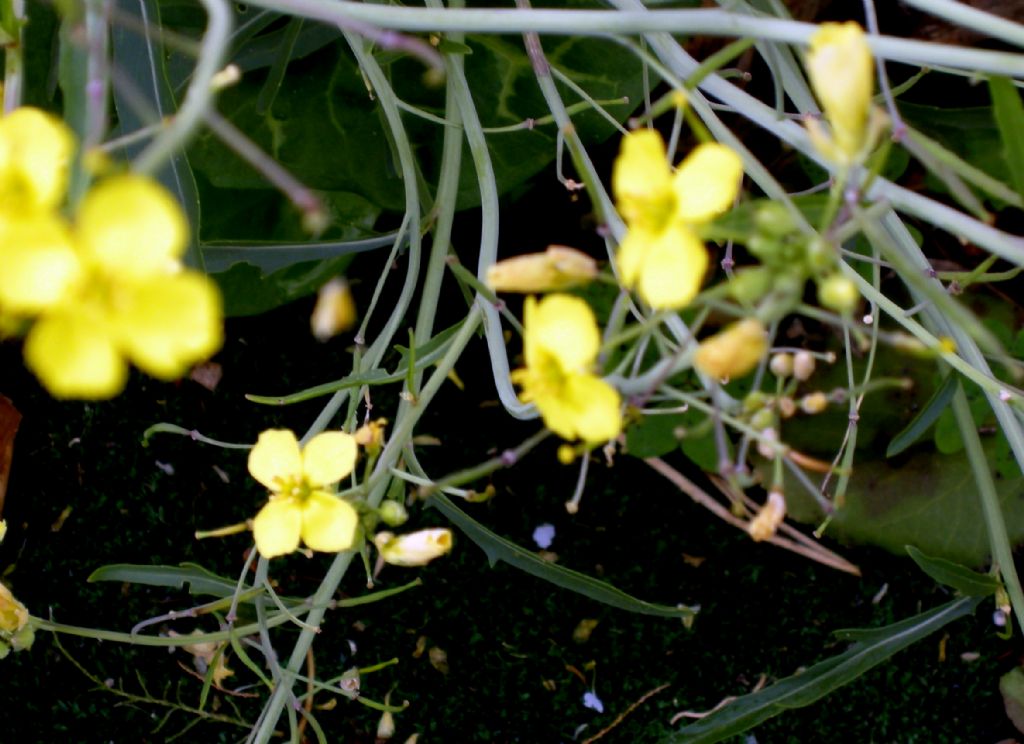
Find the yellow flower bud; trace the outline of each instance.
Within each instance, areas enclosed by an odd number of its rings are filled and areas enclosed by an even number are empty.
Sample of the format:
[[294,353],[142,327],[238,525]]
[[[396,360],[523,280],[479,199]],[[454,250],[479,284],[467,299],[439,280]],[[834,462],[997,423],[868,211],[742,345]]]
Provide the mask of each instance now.
[[819,391],[807,395],[802,398],[800,404],[801,409],[806,413],[811,414],[815,414],[820,413],[826,409],[828,404],[828,398],[824,393]]
[[793,375],[799,381],[805,381],[811,377],[815,370],[816,362],[814,355],[807,351],[801,351],[794,354],[793,369]]
[[337,277],[324,284],[319,291],[317,301],[310,319],[312,333],[319,341],[324,341],[353,327],[357,319],[357,313],[355,305],[348,283],[342,278]]
[[754,318],[748,318],[732,324],[717,334],[704,341],[697,350],[694,360],[695,367],[705,374],[719,380],[741,377],[753,369],[767,351],[767,333],[762,323]]
[[7,528],[6,521],[0,518],[0,543],[2,543],[7,532]]
[[811,38],[807,59],[807,67],[811,83],[831,128],[831,147],[822,150],[820,129],[816,135],[811,127],[812,139],[826,157],[845,163],[854,162],[863,157],[870,143],[867,134],[870,108],[874,84],[874,67],[871,52],[863,29],[854,22],[840,23],[823,23]]
[[785,497],[781,491],[771,490],[765,503],[757,514],[747,526],[748,533],[755,542],[769,540],[774,537],[785,516],[786,510]]
[[788,353],[779,353],[772,356],[769,365],[769,369],[776,377],[783,378],[790,377],[793,373],[793,356]]
[[851,314],[856,308],[860,298],[860,294],[855,284],[847,277],[837,273],[829,276],[818,282],[817,293],[819,302],[821,306],[844,315]]
[[449,552],[452,547],[452,535],[450,530],[445,528],[426,529],[400,536],[385,531],[376,534],[373,540],[385,562],[401,566],[421,566]]
[[550,245],[545,252],[522,255],[500,261],[487,268],[487,285],[495,291],[525,293],[558,291],[589,282],[598,274],[597,265],[593,258],[571,247],[556,245]]

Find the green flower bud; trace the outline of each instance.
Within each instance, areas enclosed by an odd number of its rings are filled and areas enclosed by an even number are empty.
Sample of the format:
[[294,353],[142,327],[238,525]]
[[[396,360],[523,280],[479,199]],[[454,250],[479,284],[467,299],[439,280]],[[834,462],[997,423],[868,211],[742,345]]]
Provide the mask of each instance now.
[[772,428],[775,423],[775,417],[773,413],[770,409],[763,408],[751,417],[750,422],[751,426],[758,430],[762,430]]
[[754,214],[754,222],[758,231],[770,236],[783,237],[796,230],[796,225],[788,209],[778,202],[768,202],[761,205]]
[[760,391],[752,391],[746,395],[742,402],[744,412],[751,413],[764,408],[769,401],[768,395]]
[[408,519],[408,513],[405,507],[401,502],[394,500],[386,500],[379,506],[379,514],[382,521],[389,526],[396,527],[405,523]]
[[820,238],[814,238],[807,242],[805,248],[805,261],[810,272],[817,274],[834,269],[836,262],[836,253],[832,245],[828,242]]
[[843,315],[851,314],[856,308],[860,299],[859,291],[853,281],[841,274],[834,273],[818,282],[818,300],[821,306],[834,311]]
[[771,289],[771,271],[762,266],[739,269],[728,283],[729,292],[736,301],[745,305],[752,305],[762,298]]

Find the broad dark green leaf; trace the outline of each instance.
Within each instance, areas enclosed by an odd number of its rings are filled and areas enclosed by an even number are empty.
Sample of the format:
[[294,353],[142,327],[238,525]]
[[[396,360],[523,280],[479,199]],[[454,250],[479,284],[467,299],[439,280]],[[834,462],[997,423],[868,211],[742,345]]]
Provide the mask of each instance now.
[[915,547],[907,545],[906,550],[909,555],[922,570],[936,581],[944,585],[952,587],[965,596],[975,596],[984,597],[995,593],[1001,585],[1000,581],[992,576],[976,572],[964,566],[944,559],[926,555]]
[[501,561],[550,583],[570,590],[610,606],[636,613],[665,617],[692,618],[700,608],[682,606],[672,607],[650,603],[633,597],[606,583],[559,565],[544,560],[532,552],[494,533],[469,516],[444,495],[436,493],[429,497],[427,503],[440,511],[486,553],[489,562],[492,566]]
[[747,731],[766,720],[787,710],[807,706],[851,682],[904,648],[922,639],[951,622],[972,613],[982,600],[976,597],[958,599],[929,611],[892,625],[877,629],[838,631],[837,636],[857,641],[842,654],[818,663],[798,674],[784,679],[758,692],[742,696],[718,710],[662,740],[666,744],[710,744]]
[[1011,182],[1019,194],[1024,196],[1024,139],[1021,135],[1024,130],[1024,105],[1021,100],[1020,94],[1015,85],[1009,78],[994,76],[989,79],[989,87],[993,105],[993,113],[1002,142],[1002,150],[1011,178]]
[[892,457],[904,451],[918,441],[938,418],[948,406],[956,389],[959,376],[954,372],[950,372],[943,382],[913,420],[891,440],[886,450],[886,457]]

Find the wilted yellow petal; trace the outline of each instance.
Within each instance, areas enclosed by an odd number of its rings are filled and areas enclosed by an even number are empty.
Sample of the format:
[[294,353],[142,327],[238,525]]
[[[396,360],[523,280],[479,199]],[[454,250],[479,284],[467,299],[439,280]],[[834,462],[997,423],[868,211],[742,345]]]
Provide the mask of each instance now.
[[319,289],[317,301],[310,319],[312,333],[319,341],[324,341],[352,327],[356,323],[357,315],[355,303],[347,281],[337,276]]
[[31,219],[0,220],[0,308],[16,314],[35,314],[56,304],[64,298],[81,273],[81,266],[72,244],[70,234],[62,221],[54,215],[45,214]]
[[182,376],[190,367],[212,355],[221,345],[223,332],[220,296],[213,282],[205,276],[196,272],[189,271],[135,284],[127,283],[118,288],[122,303],[115,321],[119,342],[124,351],[139,368],[157,378],[171,380]]
[[302,470],[308,484],[315,487],[336,483],[351,473],[355,464],[358,450],[355,438],[347,433],[335,431],[321,433],[313,437],[305,446],[302,452],[303,461]]
[[55,398],[101,399],[110,398],[122,390],[127,378],[127,366],[113,342],[108,331],[98,319],[62,312],[47,315],[35,323],[27,336],[24,348],[25,363]]
[[28,621],[29,613],[23,604],[17,600],[4,584],[0,583],[0,630],[10,633],[15,633],[21,630]]
[[64,198],[69,165],[75,146],[73,133],[62,121],[47,113],[31,107],[21,107],[0,118],[0,206],[22,215],[26,210],[47,210],[56,207]]
[[694,366],[705,374],[716,379],[731,379],[743,376],[754,368],[767,351],[767,333],[763,324],[755,318],[746,318],[733,324],[701,343],[694,357]]
[[182,256],[188,241],[188,225],[180,207],[170,194],[155,181],[139,175],[121,175],[104,180],[89,190],[83,200],[77,215],[78,234],[85,254],[112,275],[129,278],[147,278],[167,273]]
[[390,564],[409,567],[423,565],[449,552],[452,547],[452,534],[448,528],[431,528],[399,536],[389,532],[380,532],[374,538],[374,542],[385,562]]
[[354,545],[358,520],[358,515],[355,509],[349,502],[322,491],[316,491],[309,495],[302,507],[302,523],[301,534],[303,542],[313,550],[325,552],[336,552],[349,549]]
[[292,430],[272,429],[263,431],[249,454],[248,469],[253,478],[272,491],[279,491],[285,482],[300,480],[303,470],[303,461],[298,442]]
[[294,552],[299,546],[303,523],[303,512],[296,500],[290,497],[273,498],[262,508],[253,521],[253,532],[256,545],[261,555],[269,559]]
[[748,523],[747,530],[752,539],[758,542],[768,540],[774,537],[785,516],[786,510],[786,501],[781,491],[771,490],[765,503],[754,518]]
[[718,143],[703,143],[695,148],[680,165],[673,178],[673,186],[676,196],[676,216],[684,222],[691,223],[705,222],[729,209],[738,195],[743,175],[742,159],[731,149]]
[[499,261],[487,269],[487,284],[493,290],[503,292],[518,292],[522,293],[559,291],[588,282],[597,275],[597,265],[593,258],[571,247],[556,245],[550,245],[545,252],[521,255]]

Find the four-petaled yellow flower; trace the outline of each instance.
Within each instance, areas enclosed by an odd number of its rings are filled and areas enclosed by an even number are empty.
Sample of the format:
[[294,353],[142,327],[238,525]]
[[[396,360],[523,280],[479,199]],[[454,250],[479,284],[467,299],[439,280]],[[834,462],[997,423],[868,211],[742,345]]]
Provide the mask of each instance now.
[[326,552],[336,552],[351,548],[355,540],[359,520],[355,507],[325,489],[351,474],[356,461],[358,448],[354,437],[341,431],[319,433],[301,449],[295,436],[290,430],[268,430],[261,433],[249,456],[248,468],[251,475],[271,491],[270,501],[262,508],[253,521],[253,531],[257,549],[266,558],[288,554],[298,549],[301,539],[310,549]]
[[70,221],[58,211],[65,194],[74,139],[69,129],[55,117],[31,108],[21,108],[0,119],[0,301],[0,322],[8,330],[33,321],[25,342],[25,362],[55,397],[99,399],[115,396],[126,383],[129,361],[154,377],[171,381],[217,350],[222,342],[221,300],[213,282],[201,274],[184,268],[181,260],[188,241],[188,224],[179,206],[165,190],[150,179],[135,175],[113,176],[90,188]]
[[708,253],[697,231],[700,226],[729,208],[738,194],[743,174],[742,162],[735,152],[720,143],[704,143],[694,149],[673,173],[668,163],[664,142],[657,131],[643,129],[626,134],[614,165],[612,185],[619,210],[629,229],[618,249],[617,264],[623,285],[637,290],[644,301],[656,309],[677,309],[687,305],[698,293],[709,263]]
[[521,400],[535,403],[548,428],[565,439],[572,440],[579,438],[592,444],[615,438],[621,430],[620,397],[613,387],[592,373],[600,343],[599,331],[592,310],[582,299],[562,294],[552,294],[538,301],[533,297],[526,298],[524,314],[524,351],[526,366],[511,373],[513,381],[522,387]]
[[811,83],[831,129],[831,138],[822,131],[817,121],[808,120],[807,127],[813,143],[822,155],[840,164],[850,164],[865,157],[872,144],[869,123],[874,82],[874,67],[870,48],[863,30],[857,23],[851,21],[843,23],[823,23],[810,39],[810,46],[807,56],[807,67]]

